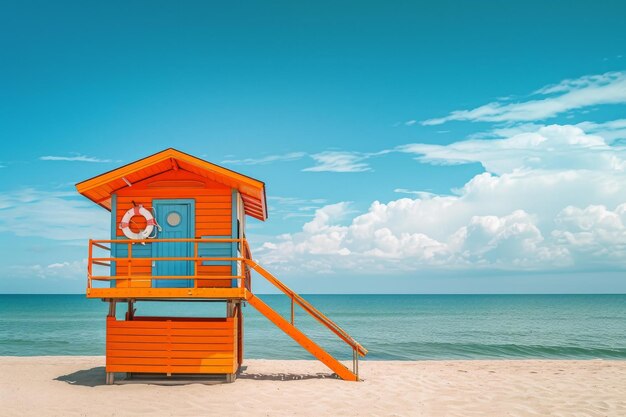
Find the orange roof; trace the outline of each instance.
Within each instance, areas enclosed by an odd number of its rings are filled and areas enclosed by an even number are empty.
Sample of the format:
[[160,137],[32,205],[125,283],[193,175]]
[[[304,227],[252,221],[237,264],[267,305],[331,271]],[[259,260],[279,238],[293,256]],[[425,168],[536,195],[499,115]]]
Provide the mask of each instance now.
[[238,190],[241,193],[246,214],[264,221],[267,217],[267,207],[265,195],[265,186],[263,182],[214,164],[172,148],[160,152],[76,184],[78,192],[98,204],[111,211],[111,194],[147,178],[175,169],[185,170]]

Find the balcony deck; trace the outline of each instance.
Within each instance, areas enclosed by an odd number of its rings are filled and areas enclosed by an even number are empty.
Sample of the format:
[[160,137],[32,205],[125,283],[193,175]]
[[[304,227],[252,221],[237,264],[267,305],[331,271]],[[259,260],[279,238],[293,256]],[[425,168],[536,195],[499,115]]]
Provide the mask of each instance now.
[[[89,240],[88,275],[86,294],[87,298],[97,298],[114,300],[133,299],[173,299],[182,300],[189,299],[202,300],[244,300],[250,287],[250,272],[246,265],[245,260],[250,258],[249,248],[244,239],[217,238],[204,238],[202,239],[156,239],[134,240]],[[161,257],[133,256],[133,245],[147,245],[157,243],[187,243],[193,247],[193,256],[173,257]],[[192,265],[190,274],[186,275],[167,276],[146,274],[146,263],[153,265],[157,262],[188,262]],[[201,248],[212,243],[217,244],[239,244],[244,256],[201,256]],[[206,268],[216,263],[233,266],[231,274],[206,274]],[[112,245],[123,245],[123,256],[115,256],[111,253],[106,256],[94,256],[94,251],[111,251]],[[173,285],[168,287],[162,283],[169,281],[185,280],[189,282],[188,286]],[[108,274],[94,274],[94,267],[109,268]],[[124,265],[123,272],[112,273],[114,265]],[[158,288],[154,285],[157,280],[161,283]]]
[[196,299],[219,300],[230,300],[237,299],[242,300],[246,298],[247,289],[243,288],[88,288],[86,291],[87,298],[116,299]]

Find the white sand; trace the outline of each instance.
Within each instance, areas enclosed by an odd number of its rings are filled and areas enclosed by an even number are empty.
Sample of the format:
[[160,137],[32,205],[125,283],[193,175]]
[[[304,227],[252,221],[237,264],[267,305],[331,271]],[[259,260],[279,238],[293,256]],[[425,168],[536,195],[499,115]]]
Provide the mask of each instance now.
[[363,382],[353,383],[329,378],[330,374],[322,364],[312,361],[248,360],[246,370],[234,384],[167,386],[144,384],[104,385],[104,357],[0,357],[0,416],[122,416],[139,415],[162,416],[465,416],[626,416],[626,361],[510,361],[363,361],[360,366]]

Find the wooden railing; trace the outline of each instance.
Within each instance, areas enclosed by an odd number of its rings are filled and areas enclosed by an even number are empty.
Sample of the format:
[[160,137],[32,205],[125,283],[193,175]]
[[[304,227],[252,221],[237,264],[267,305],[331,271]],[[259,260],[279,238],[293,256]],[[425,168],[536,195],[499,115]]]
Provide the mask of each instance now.
[[367,350],[363,347],[344,330],[318,310],[310,303],[298,294],[285,285],[257,263],[250,259],[244,260],[248,266],[257,272],[273,285],[291,299],[291,317],[290,323],[295,326],[295,318],[294,305],[297,305],[334,333],[361,356],[367,355]]
[[[250,270],[244,261],[244,267],[243,269],[245,278],[244,283],[245,281],[245,286],[248,291],[252,291],[251,282],[251,274]],[[251,260],[252,256],[250,248],[248,242],[244,237],[243,241],[242,250],[244,260]]]
[[[192,280],[194,285],[189,288],[198,288],[198,281],[229,280],[238,280],[238,287],[242,288],[251,286],[246,281],[245,257],[199,256],[199,245],[215,243],[240,243],[243,249],[243,239],[223,238],[204,238],[200,239],[152,239],[130,240],[89,240],[88,261],[87,267],[88,271],[87,289],[93,288],[93,281],[111,282],[116,280],[138,282],[150,282],[152,288],[152,280]],[[133,257],[133,245],[149,245],[157,244],[178,243],[187,243],[193,246],[193,256],[173,257],[159,257],[149,256]],[[183,261],[192,262],[193,267],[190,274],[182,275],[171,275],[133,274],[133,263],[138,264],[148,262],[151,266],[155,262],[172,262],[174,261]],[[227,262],[238,262],[240,267],[234,269],[241,271],[241,275],[226,274],[222,275],[200,275],[199,270],[203,266],[210,269],[211,265],[202,265],[203,262],[214,262],[212,261]],[[94,265],[110,267],[114,265],[118,266],[119,262],[124,262],[125,274],[94,275]],[[126,256],[94,256],[94,248],[110,252],[113,245],[126,245]]]

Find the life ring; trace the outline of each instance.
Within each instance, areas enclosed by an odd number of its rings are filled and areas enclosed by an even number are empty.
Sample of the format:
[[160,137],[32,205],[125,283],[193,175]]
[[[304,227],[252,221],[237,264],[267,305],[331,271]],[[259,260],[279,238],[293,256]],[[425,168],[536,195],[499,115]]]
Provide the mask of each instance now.
[[[147,239],[152,233],[156,224],[156,222],[151,212],[141,205],[139,205],[128,210],[124,215],[119,225],[119,227],[127,238],[135,240],[142,239]],[[129,223],[132,217],[138,215],[143,216],[146,220],[146,228],[141,231],[136,233],[131,230],[129,226]]]

